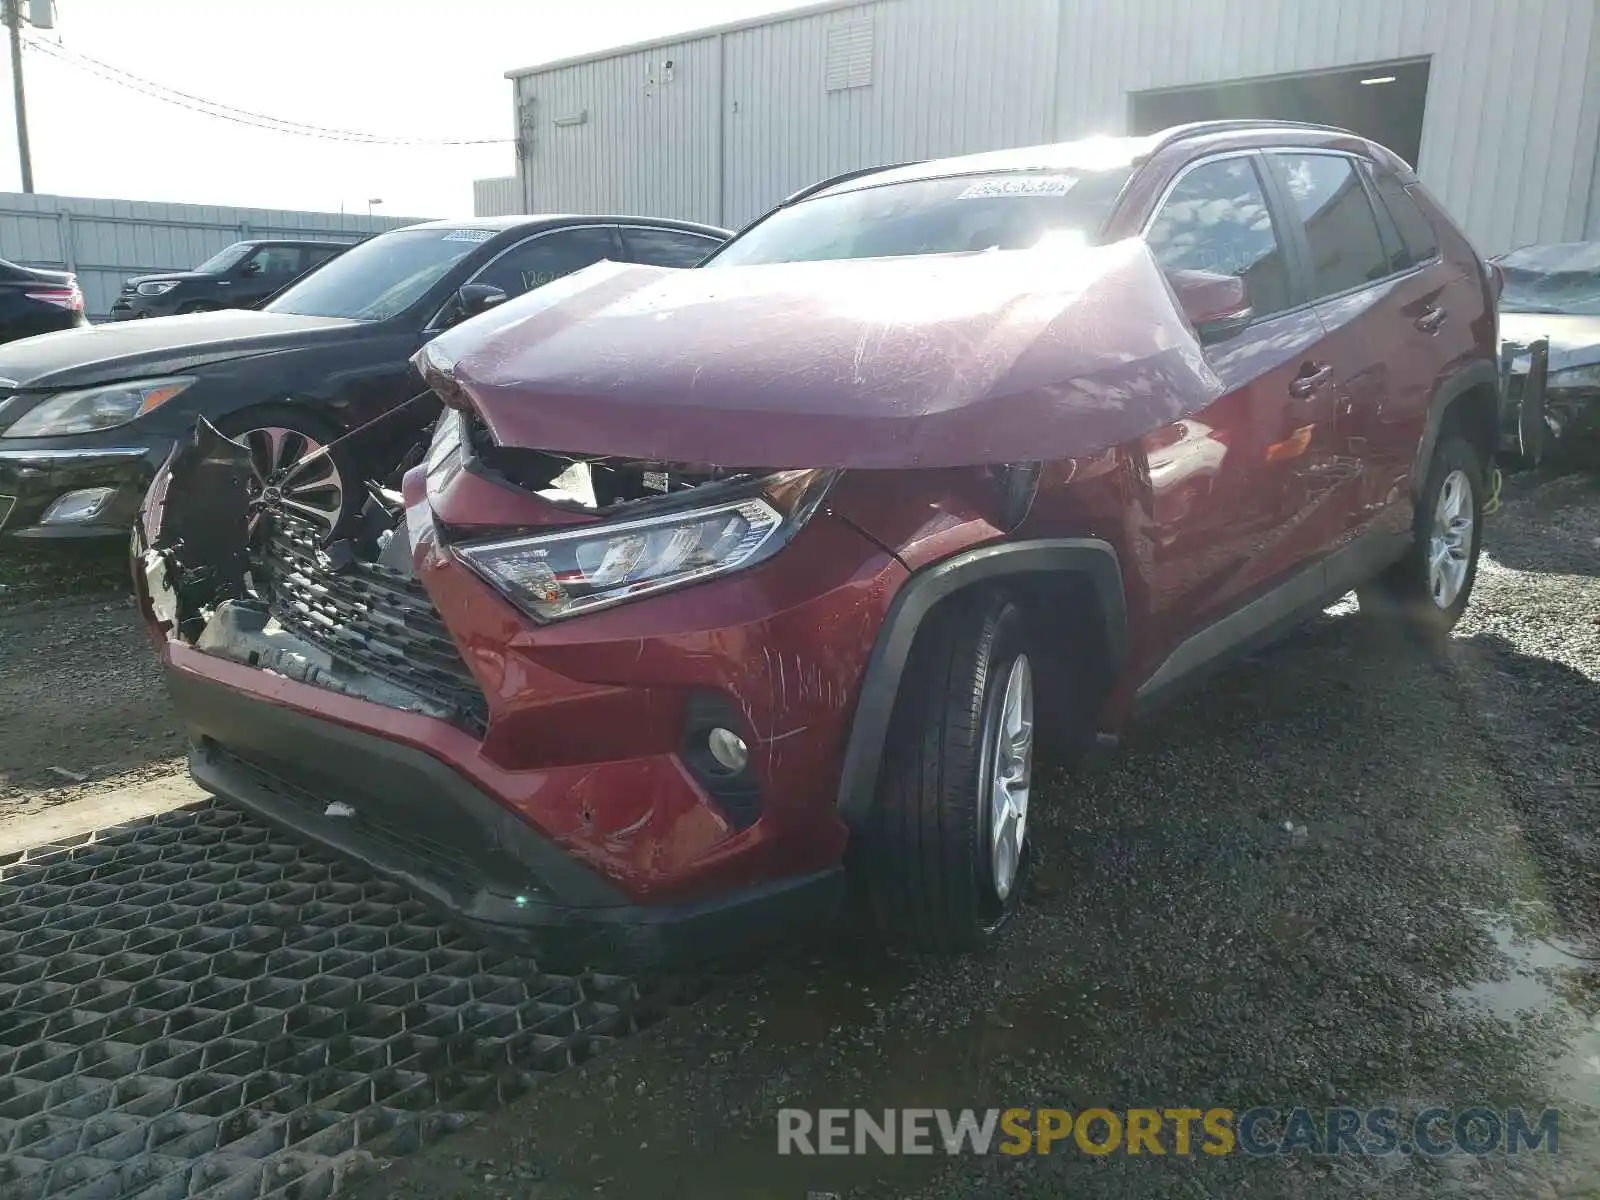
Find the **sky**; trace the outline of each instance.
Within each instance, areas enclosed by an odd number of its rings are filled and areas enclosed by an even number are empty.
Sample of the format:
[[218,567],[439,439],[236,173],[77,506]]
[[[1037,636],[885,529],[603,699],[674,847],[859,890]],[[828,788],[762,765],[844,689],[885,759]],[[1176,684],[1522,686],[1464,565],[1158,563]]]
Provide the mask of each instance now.
[[[55,28],[24,35],[196,98],[326,128],[422,139],[510,138],[513,126],[511,69],[791,7],[797,0],[277,0],[55,0]],[[25,44],[24,73],[35,191],[63,195],[364,213],[370,200],[382,200],[373,211],[390,216],[443,217],[471,214],[473,179],[514,174],[514,145],[377,146],[273,132],[208,115],[114,82],[100,69]],[[8,58],[0,58],[0,191],[21,191]]]

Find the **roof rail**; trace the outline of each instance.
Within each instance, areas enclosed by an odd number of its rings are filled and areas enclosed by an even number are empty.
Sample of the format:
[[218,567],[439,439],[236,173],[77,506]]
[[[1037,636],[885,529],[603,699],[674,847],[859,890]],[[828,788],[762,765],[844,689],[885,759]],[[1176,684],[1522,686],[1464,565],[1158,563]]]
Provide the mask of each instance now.
[[1221,133],[1259,128],[1264,129],[1288,129],[1343,134],[1349,136],[1362,136],[1346,128],[1314,123],[1264,118],[1222,118],[1173,126],[1160,132],[1153,149],[1164,147],[1182,139],[1213,133]]
[[916,164],[930,160],[924,159],[887,164],[882,164],[841,173],[805,187],[785,198],[775,207],[783,208],[836,185],[855,179]]

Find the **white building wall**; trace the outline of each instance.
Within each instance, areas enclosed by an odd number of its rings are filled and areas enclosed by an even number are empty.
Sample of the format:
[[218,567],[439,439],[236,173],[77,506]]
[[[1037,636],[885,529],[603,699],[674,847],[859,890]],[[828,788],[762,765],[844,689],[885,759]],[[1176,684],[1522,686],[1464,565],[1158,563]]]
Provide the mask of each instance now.
[[[1600,25],[1593,0],[847,0],[798,13],[514,76],[523,146],[518,166],[527,210],[625,211],[741,225],[800,186],[861,166],[1127,129],[1133,92],[1419,58],[1432,63],[1419,172],[1486,254],[1534,241],[1600,236]],[[826,86],[829,29],[866,20],[872,23],[871,83],[830,92]]]
[[478,217],[492,217],[516,215],[522,212],[522,205],[519,181],[516,176],[477,179],[473,181],[473,216]]

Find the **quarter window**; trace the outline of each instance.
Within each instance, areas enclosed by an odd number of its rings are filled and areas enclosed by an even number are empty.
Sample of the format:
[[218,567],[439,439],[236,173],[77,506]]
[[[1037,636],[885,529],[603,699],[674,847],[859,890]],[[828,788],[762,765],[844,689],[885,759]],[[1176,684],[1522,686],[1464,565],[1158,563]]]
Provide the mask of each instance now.
[[721,243],[712,239],[684,231],[654,228],[628,227],[623,231],[632,260],[642,264],[666,267],[694,267]]
[[1316,297],[1331,295],[1383,279],[1392,273],[1368,196],[1352,159],[1341,155],[1276,153],[1270,156],[1279,170],[1291,207],[1303,224],[1310,255]]
[[1260,179],[1250,158],[1241,157],[1200,164],[1180,179],[1161,208],[1147,234],[1147,241],[1162,268],[1213,272],[1237,276],[1244,281],[1252,309],[1258,318],[1287,308],[1290,302],[1289,284],[1282,245]]
[[1380,202],[1394,222],[1404,246],[1404,261],[1402,269],[1421,264],[1435,258],[1439,252],[1437,237],[1431,223],[1398,179],[1393,174],[1379,174],[1374,183]]

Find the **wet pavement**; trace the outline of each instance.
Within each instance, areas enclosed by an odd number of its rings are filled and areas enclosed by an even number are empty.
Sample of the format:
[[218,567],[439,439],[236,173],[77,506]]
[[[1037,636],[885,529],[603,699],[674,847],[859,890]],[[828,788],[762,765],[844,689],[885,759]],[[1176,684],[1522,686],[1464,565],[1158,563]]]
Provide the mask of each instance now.
[[[996,956],[951,964],[890,955],[851,940],[767,963],[728,989],[468,1130],[399,1163],[359,1194],[366,1197],[1037,1197],[1600,1196],[1600,561],[1600,487],[1592,480],[1541,476],[1516,480],[1493,527],[1472,610],[1444,656],[1433,656],[1359,618],[1348,605],[1138,729],[1116,757],[1045,787],[1035,801],[1038,856],[1027,909]],[[1170,1153],[1092,1156],[1063,1141],[1048,1155],[779,1157],[779,1108],[1289,1108],[1560,1110],[1558,1151],[1516,1155],[1208,1156]]]

